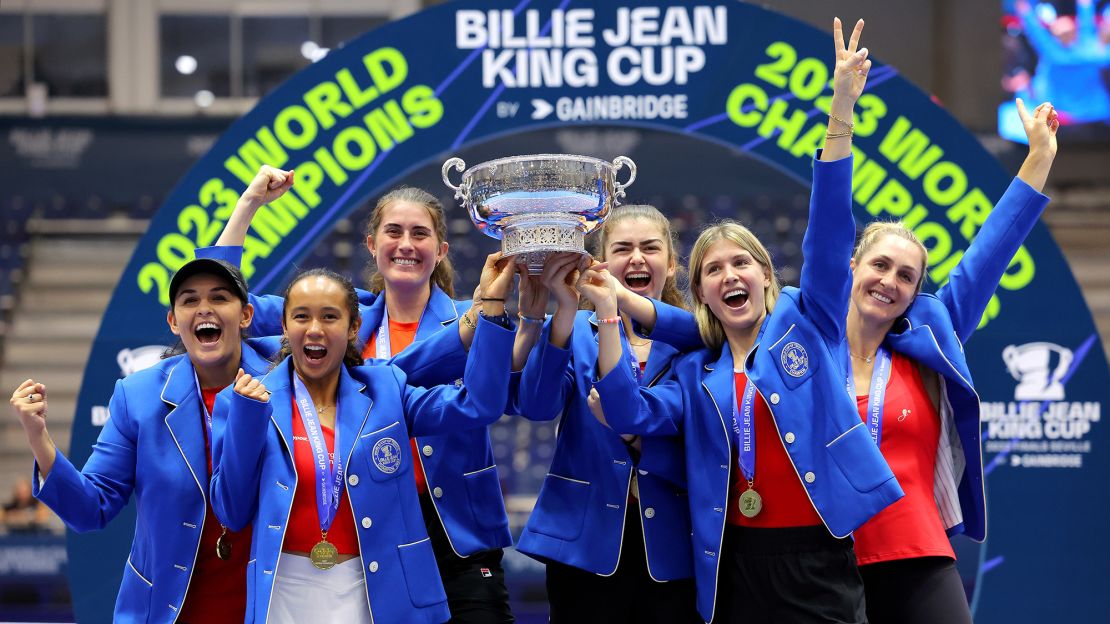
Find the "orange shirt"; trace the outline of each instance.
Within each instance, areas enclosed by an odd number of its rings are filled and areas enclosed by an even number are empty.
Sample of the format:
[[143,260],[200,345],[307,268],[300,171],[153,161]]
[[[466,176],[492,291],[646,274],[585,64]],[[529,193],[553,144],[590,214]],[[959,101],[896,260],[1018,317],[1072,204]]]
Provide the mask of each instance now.
[[[940,432],[940,423],[936,409],[927,393],[915,363],[901,354],[894,353],[884,405],[880,449],[905,493],[904,497],[877,514],[854,533],[858,565],[916,557],[935,556],[955,558],[954,552],[942,524],[933,493],[934,475]],[[857,402],[861,416],[867,423],[868,396],[858,396]]]
[[[185,601],[181,608],[179,622],[206,622],[236,624],[243,622],[246,606],[246,568],[251,546],[252,529],[250,525],[237,532],[228,531],[225,541],[229,539],[232,546],[230,558],[224,562],[216,556],[216,542],[223,531],[218,519],[208,503],[194,569]],[[221,388],[202,389],[203,400],[210,414],[213,408],[215,398]],[[207,436],[207,427],[203,426],[209,477],[211,473],[211,443]]]
[[[287,551],[310,552],[313,546],[321,540],[321,528],[317,505],[317,486],[314,453],[294,398],[292,422],[294,462],[298,478],[283,547]],[[341,555],[360,555],[353,514],[348,497],[344,495],[346,488],[340,488],[341,501],[328,532],[327,541],[333,544]],[[334,458],[334,429],[320,425],[326,447],[329,451],[329,457]]]
[[[389,320],[390,347],[393,355],[398,354],[414,342],[419,322],[405,323]],[[427,491],[427,481],[420,458],[419,450],[415,438],[410,438],[410,446],[414,459],[414,475],[418,492],[424,495]],[[362,353],[363,359],[372,359],[376,357],[377,329],[369,339]]]
[[[770,412],[761,394],[757,392],[754,401],[755,474],[753,487],[762,498],[763,508],[754,518],[744,517],[739,510],[739,495],[748,488],[747,479],[743,476],[735,450],[733,456],[733,481],[729,490],[728,523],[741,526],[763,528],[777,528],[818,525],[823,524],[809,498],[778,434]],[[738,371],[734,374],[737,411],[742,415],[742,399],[747,381],[744,373]],[[732,430],[732,414],[723,414],[731,436]]]

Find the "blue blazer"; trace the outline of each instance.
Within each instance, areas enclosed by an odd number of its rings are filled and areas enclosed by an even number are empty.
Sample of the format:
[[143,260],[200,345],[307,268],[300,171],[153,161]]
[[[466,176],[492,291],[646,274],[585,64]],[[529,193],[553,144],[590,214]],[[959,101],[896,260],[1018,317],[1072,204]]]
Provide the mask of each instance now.
[[942,436],[938,448],[934,490],[939,499],[938,510],[950,535],[962,532],[978,542],[986,536],[986,505],[980,433],[981,429],[979,398],[974,388],[963,346],[977,327],[1002,275],[1035,224],[1049,199],[1016,177],[982,226],[946,283],[934,294],[920,294],[887,336],[886,343],[894,350],[905,354],[936,374],[940,380],[943,398],[938,408],[943,431],[955,428],[954,435]]
[[[56,512],[70,529],[83,533],[105,527],[135,494],[138,520],[113,615],[113,622],[174,622],[185,599],[204,526],[208,492],[208,460],[206,456],[202,398],[198,396],[193,366],[187,355],[178,355],[117,381],[110,403],[110,416],[80,473],[59,450],[49,476],[40,484],[37,464],[33,480],[34,494]],[[270,366],[262,354],[272,352],[277,342],[244,341],[240,366],[252,375],[262,375]]]
[[[376,623],[433,623],[446,621],[450,616],[434,555],[422,517],[410,453],[404,453],[410,433],[438,433],[488,425],[499,418],[506,402],[513,333],[481,318],[462,386],[446,385],[428,390],[407,385],[404,374],[392,366],[366,366],[340,370],[337,431],[342,448],[334,450],[346,458],[345,492],[354,514],[365,577],[368,606]],[[266,404],[245,398],[228,389],[218,397],[215,418],[228,429],[217,441],[211,491],[214,510],[228,526],[237,529],[252,521],[254,534],[248,566],[248,622],[266,622],[274,580],[298,478],[292,457],[292,365],[288,357],[262,380],[273,395]],[[385,446],[393,447],[395,462],[387,461],[380,450]]]
[[[581,310],[576,316],[568,350],[550,344],[550,324],[545,327],[521,375],[518,400],[522,415],[532,420],[550,420],[560,416],[555,454],[534,508],[517,544],[518,550],[537,559],[556,561],[601,575],[611,575],[616,571],[623,543],[626,508],[634,470],[638,471],[639,513],[642,521],[649,575],[659,582],[691,577],[693,573],[689,536],[690,523],[685,485],[683,448],[679,437],[644,438],[638,466],[619,434],[599,423],[588,407],[587,397],[594,382],[598,352],[595,314]],[[645,369],[644,384],[651,385],[667,375],[676,350],[661,342],[653,344]]]
[[[803,243],[804,263],[801,274],[801,288],[785,288],[773,312],[764,319],[758,340],[745,361],[745,373],[766,402],[789,457],[817,513],[833,536],[844,537],[904,494],[860,418],[857,408],[845,389],[848,355],[844,332],[851,282],[849,265],[855,233],[851,209],[851,157],[831,162],[815,161],[809,224]],[[628,367],[618,366],[596,384],[608,424],[617,431],[645,435],[684,435],[699,614],[707,621],[713,620],[718,568],[726,519],[732,462],[731,415],[735,403],[733,357],[726,345],[719,353],[704,348],[676,359],[674,379],[650,388],[637,388]],[[696,333],[691,314],[654,301],[658,317],[652,336],[658,340],[669,331],[675,342],[689,344]]]
[[[511,546],[512,538],[499,478],[487,428],[478,428],[416,438],[431,498],[452,548],[458,556],[465,557],[480,551]],[[419,324],[414,343],[394,358],[405,358],[403,367],[409,384],[427,387],[453,382],[462,377],[468,355],[458,336],[457,318],[469,309],[472,301],[454,301],[438,286],[433,285],[430,299]],[[255,307],[254,331],[261,335],[281,335],[283,298],[271,295],[259,296],[251,295],[251,302]],[[358,289],[361,324],[358,343],[364,345],[379,328],[385,309],[386,296]],[[198,249],[197,256],[223,259],[238,265],[243,248],[223,246]],[[519,376],[511,377],[514,389]]]

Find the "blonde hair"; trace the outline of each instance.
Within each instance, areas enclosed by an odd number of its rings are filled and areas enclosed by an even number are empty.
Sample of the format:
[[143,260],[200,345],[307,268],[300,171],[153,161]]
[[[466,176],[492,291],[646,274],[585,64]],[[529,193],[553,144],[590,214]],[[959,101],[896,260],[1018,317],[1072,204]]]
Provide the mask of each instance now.
[[927,274],[926,270],[928,266],[928,250],[916,235],[900,221],[874,221],[867,225],[861,234],[852,258],[857,267],[864,256],[877,242],[888,236],[894,236],[904,239],[920,250],[922,255],[922,261],[919,279],[915,289],[915,295],[920,292]]
[[658,227],[665,242],[668,264],[675,266],[675,275],[667,278],[663,286],[661,301],[670,305],[686,309],[688,308],[686,299],[677,286],[677,279],[684,269],[678,264],[677,250],[677,239],[670,226],[670,221],[654,206],[643,204],[631,204],[618,207],[604,223],[597,238],[598,242],[594,250],[594,257],[600,261],[604,261],[609,244],[612,230],[618,223],[632,219],[643,219]]
[[[376,235],[383,218],[384,210],[394,203],[402,201],[423,205],[431,218],[438,244],[446,243],[447,235],[447,228],[443,205],[435,196],[419,188],[403,186],[391,190],[380,198],[371,213],[365,233],[368,238]],[[438,286],[450,297],[454,299],[454,284],[455,272],[449,258],[445,256],[434,268],[429,280]],[[375,259],[372,258],[365,269],[370,292],[379,293],[385,289],[384,277],[378,272]]]
[[766,313],[771,313],[781,292],[781,284],[775,270],[769,253],[766,248],[748,228],[732,220],[726,220],[706,227],[700,234],[691,251],[689,266],[691,299],[694,314],[703,342],[712,349],[718,349],[725,344],[724,328],[705,302],[701,301],[697,294],[702,282],[701,270],[710,247],[719,240],[730,241],[749,253],[763,267],[769,283],[764,289],[764,301]]

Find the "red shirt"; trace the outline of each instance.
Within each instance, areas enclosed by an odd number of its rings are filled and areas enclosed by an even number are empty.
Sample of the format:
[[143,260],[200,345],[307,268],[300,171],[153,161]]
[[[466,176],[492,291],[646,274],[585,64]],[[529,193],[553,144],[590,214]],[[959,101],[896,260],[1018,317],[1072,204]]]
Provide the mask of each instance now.
[[[755,474],[753,487],[762,498],[763,508],[754,518],[744,517],[739,510],[739,495],[748,488],[747,480],[740,469],[737,454],[733,455],[733,481],[729,489],[728,523],[741,526],[763,528],[777,528],[818,525],[823,524],[809,498],[779,436],[770,412],[761,394],[757,392],[754,403]],[[737,411],[742,414],[742,400],[747,381],[744,373],[738,371],[734,374]],[[732,414],[723,414],[729,431],[732,436]]]
[[[237,532],[228,531],[225,541],[230,540],[232,547],[229,561],[220,560],[216,555],[216,542],[223,530],[209,503],[206,511],[200,543],[188,591],[178,621],[189,623],[196,622],[239,623],[243,621],[246,608],[246,567],[250,552],[252,529],[250,525]],[[221,388],[202,389],[203,400],[209,414],[212,410],[216,396]],[[211,443],[207,435],[207,427],[202,425],[204,433],[209,479],[211,474]]]
[[[283,547],[283,551],[309,552],[322,539],[321,528],[317,505],[317,486],[314,455],[298,408],[294,399],[293,404],[292,428],[294,440],[294,463],[298,478]],[[340,504],[328,532],[327,540],[337,548],[339,555],[360,555],[353,514],[348,497],[344,495],[346,488],[340,488]],[[321,425],[321,429],[330,458],[334,458],[334,429]]]
[[[398,354],[414,342],[419,322],[405,323],[389,320],[390,347],[394,355]],[[415,460],[413,463],[414,467],[414,476],[419,494],[425,494],[428,488],[425,474],[423,468],[417,443],[415,438],[410,438],[410,448]],[[363,359],[371,359],[376,357],[376,347],[377,331],[376,329],[362,352]]]
[[[933,493],[934,475],[940,431],[940,422],[934,405],[927,393],[915,363],[905,356],[895,352],[883,410],[880,449],[905,493],[904,497],[880,512],[855,532],[855,551],[859,565],[916,557],[935,556],[955,558],[954,552],[944,530]],[[857,402],[862,419],[867,422],[868,396],[857,396]]]

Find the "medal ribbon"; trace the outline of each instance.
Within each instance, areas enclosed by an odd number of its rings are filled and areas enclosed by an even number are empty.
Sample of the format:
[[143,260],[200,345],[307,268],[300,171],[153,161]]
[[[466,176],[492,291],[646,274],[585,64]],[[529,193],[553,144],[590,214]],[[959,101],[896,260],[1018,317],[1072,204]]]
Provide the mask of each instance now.
[[[315,480],[318,486],[316,499],[319,522],[323,533],[328,530],[337,513],[343,488],[344,469],[340,452],[340,434],[338,426],[335,427],[334,440],[334,460],[330,460],[314,403],[306,387],[294,371],[295,398],[315,459]],[[338,413],[338,399],[335,411]]]
[[[870,392],[868,403],[867,421],[873,441],[879,446],[881,439],[883,414],[885,403],[885,395],[891,369],[892,358],[889,350],[884,346],[880,345],[875,357],[876,363],[873,369]],[[854,401],[857,395],[853,376],[850,365],[847,380],[847,388]]]
[[753,412],[755,392],[755,386],[748,380],[745,386],[739,410],[735,400],[732,406],[732,433],[733,443],[737,450],[740,468],[746,480],[750,483],[754,482],[755,466],[755,440],[754,435]]
[[210,454],[214,448],[213,429],[213,422],[212,415],[208,410],[204,400],[204,395],[194,368],[194,379],[196,384],[197,394],[204,417],[204,422],[206,427],[207,439],[206,450],[209,454],[209,460],[214,462]]
[[389,328],[388,311],[383,304],[383,313],[381,322],[376,334],[376,359],[387,360],[393,356],[390,341]]
[[622,346],[628,354],[628,359],[634,378],[637,382],[637,385],[642,385],[644,374],[640,367],[640,363],[636,354],[631,345],[630,341],[622,328],[621,333]]

